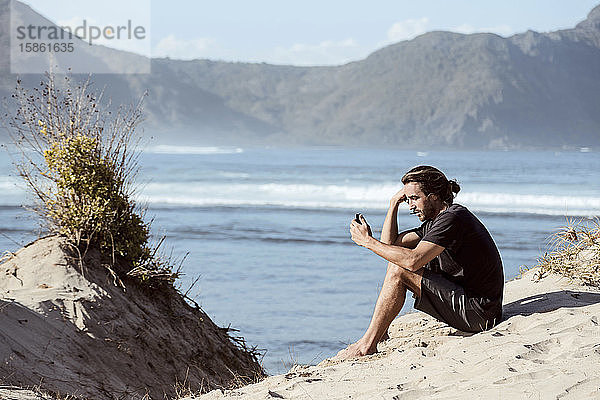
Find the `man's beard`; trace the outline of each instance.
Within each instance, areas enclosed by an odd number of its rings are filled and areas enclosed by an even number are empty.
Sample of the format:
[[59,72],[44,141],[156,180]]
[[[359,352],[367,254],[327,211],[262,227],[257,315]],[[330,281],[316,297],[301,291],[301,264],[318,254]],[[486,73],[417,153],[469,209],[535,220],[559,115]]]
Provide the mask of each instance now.
[[427,200],[426,199],[423,205],[423,209],[420,212],[419,219],[422,221],[430,220],[434,219],[435,215],[435,207]]

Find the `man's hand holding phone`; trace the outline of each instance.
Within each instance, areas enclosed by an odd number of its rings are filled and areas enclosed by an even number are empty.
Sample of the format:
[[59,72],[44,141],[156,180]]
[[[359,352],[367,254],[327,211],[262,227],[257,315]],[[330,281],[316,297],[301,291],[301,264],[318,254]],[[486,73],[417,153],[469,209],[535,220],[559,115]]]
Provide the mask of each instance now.
[[366,246],[367,243],[372,236],[372,232],[371,229],[363,215],[359,213],[357,213],[351,223],[350,229],[351,235],[352,240],[357,244],[361,246]]

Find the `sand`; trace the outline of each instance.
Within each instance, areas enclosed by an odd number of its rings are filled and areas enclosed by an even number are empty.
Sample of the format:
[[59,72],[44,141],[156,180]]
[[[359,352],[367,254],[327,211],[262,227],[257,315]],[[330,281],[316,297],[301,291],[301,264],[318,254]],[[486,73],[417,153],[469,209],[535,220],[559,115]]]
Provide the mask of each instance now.
[[56,238],[45,238],[23,249],[0,267],[0,398],[18,400],[45,399],[39,389],[63,396],[69,394],[92,399],[140,399],[147,393],[153,398],[178,396],[187,399],[448,399],[587,399],[600,398],[600,288],[583,286],[552,274],[538,282],[535,269],[508,283],[505,290],[505,318],[499,325],[484,333],[470,334],[460,332],[420,312],[414,312],[397,318],[390,328],[390,339],[380,344],[378,354],[340,362],[326,360],[315,366],[297,365],[286,374],[269,377],[259,383],[232,390],[217,389],[195,397],[183,397],[187,391],[227,386],[235,374],[248,374],[255,366],[205,314],[169,296],[162,296],[129,285],[127,292],[115,285],[109,272],[93,261],[81,270],[69,260]]
[[[64,249],[64,242],[56,237],[47,237],[27,246],[0,265],[0,397],[17,399],[40,398],[40,390],[63,396],[69,395],[92,399],[140,399],[147,395],[154,399],[171,398],[188,391],[208,390],[218,387],[230,387],[242,377],[254,378],[261,369],[256,360],[234,343],[224,329],[217,327],[203,311],[190,305],[171,287],[156,289],[132,279],[124,281],[125,289],[116,284],[113,276],[103,264],[98,254],[91,251],[82,265],[72,259]],[[17,386],[25,389],[17,390],[7,386]]]
[[336,363],[326,360],[315,366],[295,366],[287,374],[270,377],[259,383],[230,391],[216,390],[197,398],[204,400],[228,398],[245,399],[430,399],[600,399],[600,288],[582,286],[552,274],[538,282],[534,278],[538,270],[533,269],[524,274],[521,278],[508,282],[505,289],[505,318],[499,325],[484,333],[468,334],[457,331],[421,312],[414,312],[397,318],[390,328],[390,339],[380,344],[378,354]]

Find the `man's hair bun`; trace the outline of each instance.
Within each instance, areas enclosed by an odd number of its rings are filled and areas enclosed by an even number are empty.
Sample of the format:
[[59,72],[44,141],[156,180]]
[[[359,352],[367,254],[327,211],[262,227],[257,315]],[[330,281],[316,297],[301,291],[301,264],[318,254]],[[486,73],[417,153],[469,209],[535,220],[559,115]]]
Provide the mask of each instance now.
[[452,193],[457,194],[460,190],[461,189],[459,184],[454,180],[449,180],[448,182],[450,189]]

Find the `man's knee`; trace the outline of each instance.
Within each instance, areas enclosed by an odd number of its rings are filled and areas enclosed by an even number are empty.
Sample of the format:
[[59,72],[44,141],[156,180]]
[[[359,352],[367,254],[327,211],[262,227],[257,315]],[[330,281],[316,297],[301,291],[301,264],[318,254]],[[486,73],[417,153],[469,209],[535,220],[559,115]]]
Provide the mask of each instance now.
[[393,279],[401,281],[402,283],[406,283],[408,278],[409,279],[411,274],[415,274],[414,273],[403,268],[389,261],[387,269],[388,273]]
[[407,270],[391,262],[388,263],[387,272],[392,280],[396,281],[418,295],[420,295],[420,292],[422,272],[421,270],[414,272]]
[[387,268],[387,272],[393,279],[402,281],[406,270],[391,262],[389,262]]

